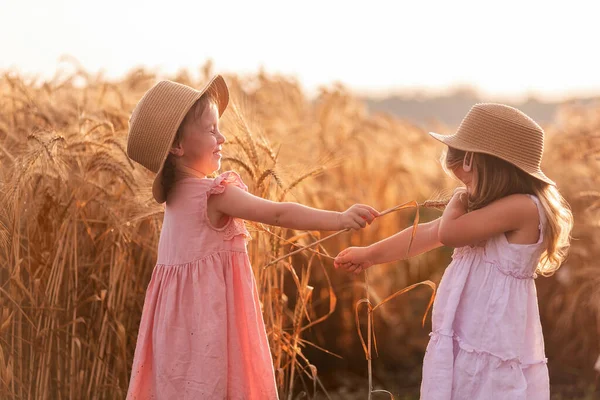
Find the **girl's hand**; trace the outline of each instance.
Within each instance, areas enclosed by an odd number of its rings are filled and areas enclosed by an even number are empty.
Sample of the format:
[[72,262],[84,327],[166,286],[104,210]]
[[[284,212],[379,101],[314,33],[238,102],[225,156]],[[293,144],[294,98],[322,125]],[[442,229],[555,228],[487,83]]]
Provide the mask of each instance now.
[[461,215],[467,213],[468,201],[468,197],[469,195],[467,189],[463,187],[459,187],[455,189],[453,196],[445,209],[450,213],[455,214],[455,213]]
[[373,262],[370,260],[368,248],[366,247],[350,247],[340,252],[334,261],[335,268],[343,268],[350,272],[357,274],[372,266]]
[[348,228],[357,230],[361,228],[364,228],[367,224],[371,224],[375,218],[375,217],[379,216],[379,212],[373,208],[369,206],[360,204],[355,204],[347,210],[340,214],[339,221],[340,226],[338,230],[346,229]]

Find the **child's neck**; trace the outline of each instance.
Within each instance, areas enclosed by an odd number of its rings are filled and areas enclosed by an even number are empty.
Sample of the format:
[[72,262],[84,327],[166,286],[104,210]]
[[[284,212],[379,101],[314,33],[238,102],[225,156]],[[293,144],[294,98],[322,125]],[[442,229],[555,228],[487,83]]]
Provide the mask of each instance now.
[[181,177],[195,177],[202,178],[200,179],[206,178],[206,174],[200,171],[185,165],[181,164],[178,164],[176,168],[180,173]]

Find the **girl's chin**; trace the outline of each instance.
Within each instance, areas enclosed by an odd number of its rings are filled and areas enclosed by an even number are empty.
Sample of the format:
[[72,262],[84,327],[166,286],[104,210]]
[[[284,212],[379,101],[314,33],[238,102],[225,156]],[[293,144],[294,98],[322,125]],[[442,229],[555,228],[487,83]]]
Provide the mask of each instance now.
[[221,165],[220,160],[219,162],[212,164],[211,167],[212,172],[210,173],[215,173],[219,171],[221,167]]

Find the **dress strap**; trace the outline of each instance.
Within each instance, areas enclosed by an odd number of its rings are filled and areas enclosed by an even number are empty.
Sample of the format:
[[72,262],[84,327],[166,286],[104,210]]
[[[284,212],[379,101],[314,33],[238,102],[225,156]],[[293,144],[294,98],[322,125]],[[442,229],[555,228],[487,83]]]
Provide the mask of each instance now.
[[528,195],[533,201],[535,204],[538,211],[539,221],[538,230],[539,228],[540,236],[538,242],[539,243],[543,242],[544,236],[544,228],[546,224],[546,217],[545,212],[541,203],[538,197],[534,195]]

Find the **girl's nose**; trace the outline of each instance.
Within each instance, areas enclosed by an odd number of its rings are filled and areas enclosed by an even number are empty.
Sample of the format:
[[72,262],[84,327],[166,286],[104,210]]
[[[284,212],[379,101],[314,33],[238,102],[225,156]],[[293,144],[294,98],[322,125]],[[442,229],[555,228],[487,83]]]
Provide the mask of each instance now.
[[218,143],[221,144],[227,141],[226,140],[226,139],[224,135],[220,132],[219,133],[217,139]]

